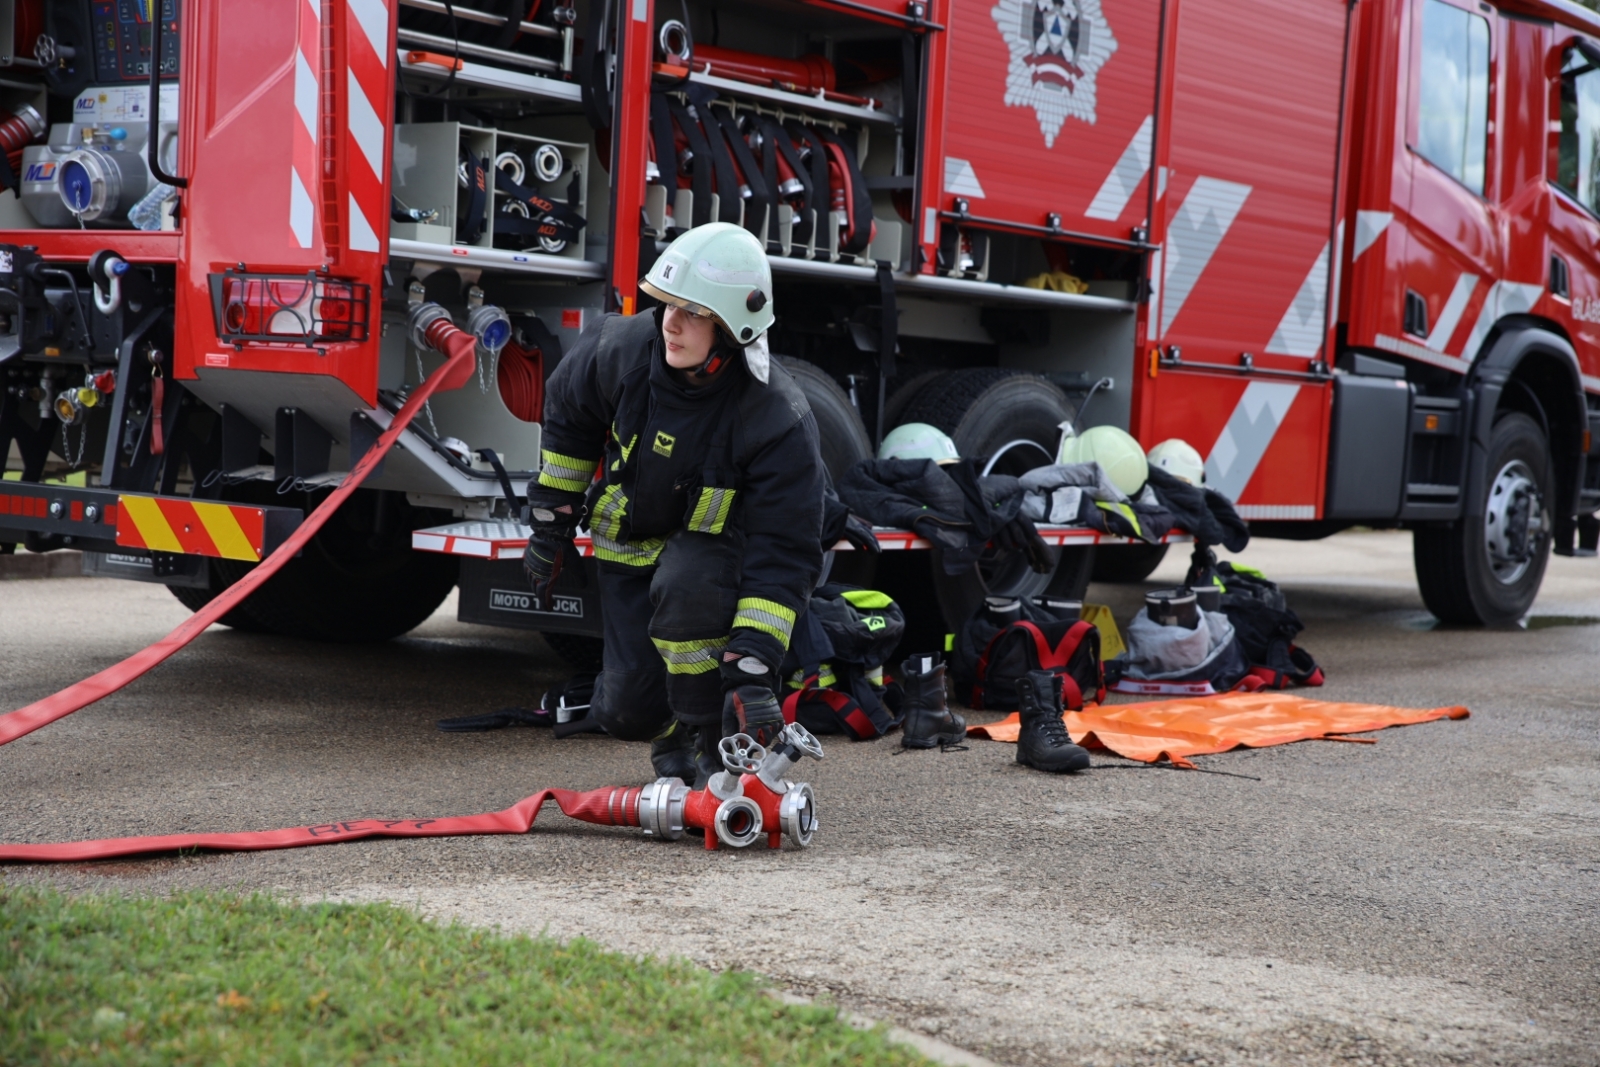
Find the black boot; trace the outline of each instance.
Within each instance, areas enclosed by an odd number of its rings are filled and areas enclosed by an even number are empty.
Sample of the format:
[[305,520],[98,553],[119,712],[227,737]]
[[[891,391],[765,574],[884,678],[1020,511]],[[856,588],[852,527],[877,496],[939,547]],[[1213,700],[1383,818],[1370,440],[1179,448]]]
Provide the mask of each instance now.
[[1050,772],[1063,772],[1087,769],[1090,765],[1090,756],[1086,750],[1072,742],[1063,720],[1059,676],[1047,671],[1030,671],[1016,682],[1021,722],[1015,761],[1023,765]]
[[939,654],[917,654],[904,661],[901,668],[904,693],[902,708],[904,716],[901,739],[902,747],[923,749],[951,745],[964,741],[966,734],[966,720],[948,709],[945,685],[945,667]]
[[664,731],[651,741],[651,761],[657,777],[677,777],[688,783],[692,784],[696,776],[696,753],[699,729],[673,719]]
[[686,775],[685,780],[693,789],[704,789],[711,776],[726,769],[723,763],[719,745],[724,735],[722,727],[718,725],[699,726],[694,752],[696,770],[692,779]]

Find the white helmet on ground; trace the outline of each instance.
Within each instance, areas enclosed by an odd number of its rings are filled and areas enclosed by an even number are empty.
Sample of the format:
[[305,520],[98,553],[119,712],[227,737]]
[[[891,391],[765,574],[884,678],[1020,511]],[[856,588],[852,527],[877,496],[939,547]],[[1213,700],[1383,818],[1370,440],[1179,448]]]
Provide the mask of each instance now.
[[1204,460],[1198,451],[1186,441],[1174,438],[1161,442],[1150,450],[1147,457],[1149,465],[1197,487],[1203,485],[1205,472]]
[[1122,429],[1112,426],[1095,426],[1075,436],[1065,436],[1060,444],[1057,463],[1097,463],[1113,486],[1127,496],[1133,497],[1142,489],[1148,479],[1148,464],[1143,450],[1132,436]]
[[884,439],[879,449],[878,459],[930,459],[940,464],[954,462],[960,458],[952,439],[936,427],[926,423],[907,423],[893,429]]

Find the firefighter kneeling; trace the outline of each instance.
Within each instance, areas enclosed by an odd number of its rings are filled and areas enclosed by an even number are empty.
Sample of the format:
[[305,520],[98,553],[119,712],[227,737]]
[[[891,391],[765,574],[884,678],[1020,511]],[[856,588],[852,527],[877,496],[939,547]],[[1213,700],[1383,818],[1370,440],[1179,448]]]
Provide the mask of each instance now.
[[546,609],[580,522],[589,530],[598,564],[604,628],[604,659],[589,713],[615,738],[650,742],[656,776],[702,783],[723,769],[718,742],[739,732],[768,747],[785,724],[775,694],[778,668],[820,572],[823,475],[815,419],[803,394],[787,372],[770,367],[764,336],[773,321],[771,271],[760,243],[741,227],[718,223],[695,228],[672,242],[640,285],[664,306],[647,315],[606,315],[588,329],[551,377],[546,398],[541,475],[530,493],[532,534],[523,561],[539,607]]

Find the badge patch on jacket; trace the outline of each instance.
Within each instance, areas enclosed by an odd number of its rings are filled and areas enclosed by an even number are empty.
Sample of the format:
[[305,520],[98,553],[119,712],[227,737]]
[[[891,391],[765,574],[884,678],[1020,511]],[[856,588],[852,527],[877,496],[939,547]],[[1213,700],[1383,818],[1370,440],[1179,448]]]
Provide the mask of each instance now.
[[664,432],[658,431],[655,436],[653,447],[653,451],[665,457],[670,457],[676,442],[675,437]]

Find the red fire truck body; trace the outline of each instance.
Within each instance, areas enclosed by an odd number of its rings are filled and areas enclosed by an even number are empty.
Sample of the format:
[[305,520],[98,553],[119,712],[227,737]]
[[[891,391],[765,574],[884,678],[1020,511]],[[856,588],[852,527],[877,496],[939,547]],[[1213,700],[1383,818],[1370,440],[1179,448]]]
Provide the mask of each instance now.
[[[239,529],[283,530],[351,465],[438,357],[410,347],[403,326],[408,301],[436,300],[464,317],[485,301],[511,313],[518,341],[465,388],[437,399],[338,524],[229,620],[240,626],[325,637],[385,636],[415,624],[460,580],[463,617],[575,636],[598,633],[594,595],[576,590],[557,614],[531,610],[504,549],[518,537],[511,497],[537,474],[540,383],[595,314],[640,312],[636,280],[668,239],[710,217],[739,222],[768,243],[779,319],[770,341],[811,395],[835,475],[897,423],[929,420],[1013,474],[1054,458],[1058,421],[1125,426],[1146,446],[1181,437],[1206,457],[1207,484],[1235,500],[1258,534],[1311,538],[1358,523],[1414,529],[1424,599],[1442,618],[1503,624],[1531,605],[1549,552],[1593,551],[1600,484],[1591,425],[1600,415],[1600,18],[1564,0],[993,0],[750,0],[741,3],[557,0],[555,6],[422,0],[115,0],[15,4],[14,53],[0,87],[20,197],[0,200],[0,445],[22,478],[0,493],[0,541],[86,549],[94,572],[166,581],[187,604],[202,604],[272,547],[270,531],[230,553],[200,500],[239,509]],[[940,607],[953,617],[980,591],[1080,593],[1094,566],[1094,536],[1062,537],[1057,573],[1037,578],[996,555],[957,588],[935,572]],[[1157,546],[1100,547],[1101,577],[1142,578],[1160,558]],[[919,554],[887,554],[876,580],[912,601],[927,572]],[[81,489],[44,479],[88,467]]]

